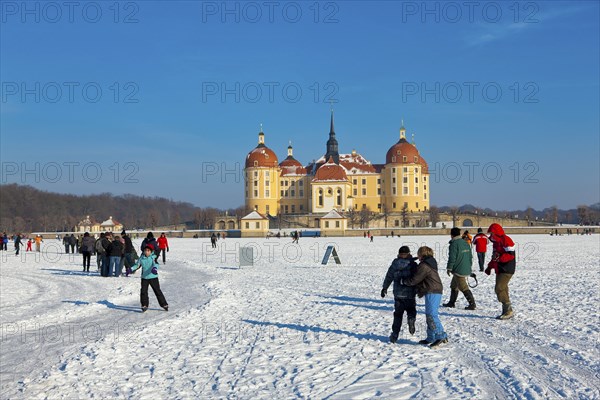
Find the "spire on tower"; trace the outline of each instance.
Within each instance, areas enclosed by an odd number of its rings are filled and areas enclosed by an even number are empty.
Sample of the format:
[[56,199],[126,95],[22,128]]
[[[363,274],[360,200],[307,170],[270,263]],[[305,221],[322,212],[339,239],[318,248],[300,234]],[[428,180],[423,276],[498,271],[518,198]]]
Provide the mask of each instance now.
[[412,144],[415,145],[415,135],[416,134],[412,133]]
[[400,135],[400,139],[406,139],[406,128],[405,130],[403,119],[401,120]]

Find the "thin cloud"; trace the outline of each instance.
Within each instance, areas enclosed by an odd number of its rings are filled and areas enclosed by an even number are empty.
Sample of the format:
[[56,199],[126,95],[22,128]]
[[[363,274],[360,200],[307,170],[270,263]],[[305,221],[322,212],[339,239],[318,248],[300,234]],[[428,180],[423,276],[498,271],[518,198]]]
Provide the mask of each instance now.
[[524,21],[516,22],[512,21],[493,23],[480,23],[475,30],[478,31],[473,35],[469,35],[465,37],[465,41],[468,46],[475,46],[482,45],[507,38],[521,33],[528,29],[534,28],[542,23],[548,22],[554,19],[590,10],[592,10],[592,7],[567,7],[561,6],[531,15],[529,23]]

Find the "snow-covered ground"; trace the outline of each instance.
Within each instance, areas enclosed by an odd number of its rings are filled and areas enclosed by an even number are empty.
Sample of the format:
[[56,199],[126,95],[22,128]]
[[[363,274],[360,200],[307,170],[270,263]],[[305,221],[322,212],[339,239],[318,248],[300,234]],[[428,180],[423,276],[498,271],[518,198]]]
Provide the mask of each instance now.
[[[458,309],[440,309],[441,319],[450,340],[446,346],[434,350],[417,344],[425,335],[424,300],[418,299],[417,333],[412,337],[404,327],[398,344],[388,343],[393,307],[392,298],[379,298],[382,280],[400,245],[408,244],[415,255],[418,246],[425,244],[433,248],[440,262],[447,300],[450,278],[444,274],[448,237],[375,238],[373,244],[362,238],[303,238],[297,246],[288,238],[219,240],[219,248],[212,251],[208,239],[171,239],[167,262],[160,270],[161,286],[170,305],[170,312],[161,311],[150,290],[150,312],[139,312],[139,277],[107,278],[81,272],[79,254],[73,258],[59,253],[59,241],[47,240],[41,254],[30,253],[18,258],[11,252],[2,254],[0,268],[1,334],[1,398],[229,398],[256,399],[311,398],[315,399],[420,398],[455,398],[600,399],[600,311],[600,236],[551,236],[514,235],[518,248],[517,272],[510,285],[516,317],[506,322],[494,319],[501,309],[494,295],[494,278],[479,273],[479,285],[474,291],[478,310],[464,311],[465,300],[461,296]],[[327,243],[336,243],[343,265],[320,265]],[[254,246],[256,265],[238,268],[238,246]]]

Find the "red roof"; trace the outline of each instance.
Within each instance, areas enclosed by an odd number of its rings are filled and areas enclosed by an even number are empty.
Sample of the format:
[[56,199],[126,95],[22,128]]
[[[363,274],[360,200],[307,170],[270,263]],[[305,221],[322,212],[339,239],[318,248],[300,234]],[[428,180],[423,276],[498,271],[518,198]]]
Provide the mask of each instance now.
[[407,139],[402,138],[395,144],[389,149],[386,155],[386,164],[420,164],[424,168],[423,172],[427,174],[428,167],[427,163],[420,155],[416,147],[405,140]]
[[307,173],[306,168],[298,161],[291,156],[286,157],[279,165],[281,168],[281,176],[292,175],[306,175]]
[[261,144],[248,153],[245,164],[245,168],[254,167],[277,167],[278,161],[276,154],[270,149],[264,145]]
[[339,165],[334,162],[332,157],[330,157],[327,163],[321,165],[318,169],[312,182],[327,181],[346,181],[348,180],[345,168]]

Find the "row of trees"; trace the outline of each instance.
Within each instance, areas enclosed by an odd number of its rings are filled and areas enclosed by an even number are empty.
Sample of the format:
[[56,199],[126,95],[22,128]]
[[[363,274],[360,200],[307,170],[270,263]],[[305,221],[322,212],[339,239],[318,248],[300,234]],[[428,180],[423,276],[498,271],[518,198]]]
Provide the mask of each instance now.
[[[100,222],[111,216],[117,221],[123,224],[126,229],[147,228],[185,223],[191,228],[204,228],[209,229],[213,227],[215,217],[223,211],[213,208],[200,208],[189,203],[172,201],[166,198],[138,196],[129,194],[117,196],[107,193],[83,196],[45,192],[29,186],[10,184],[0,186],[0,229],[7,232],[60,231],[70,231],[87,215]],[[243,207],[227,211],[231,214],[242,216]]]

